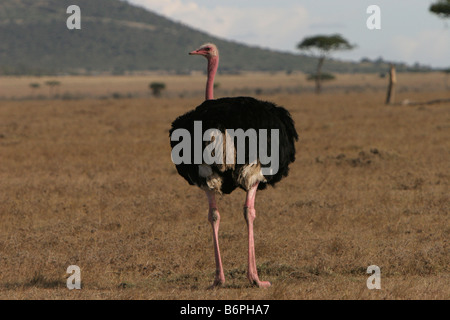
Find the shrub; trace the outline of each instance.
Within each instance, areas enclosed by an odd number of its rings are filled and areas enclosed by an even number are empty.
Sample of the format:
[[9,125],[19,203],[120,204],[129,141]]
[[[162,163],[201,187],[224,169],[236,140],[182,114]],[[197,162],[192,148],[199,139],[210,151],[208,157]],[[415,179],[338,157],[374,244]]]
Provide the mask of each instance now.
[[[333,80],[336,78],[333,74],[327,73],[322,73],[320,78],[321,78],[322,81],[326,81]],[[318,77],[317,74],[309,74],[307,78],[308,81],[315,81],[317,78]]]
[[165,83],[159,82],[151,82],[149,86],[150,90],[152,90],[152,92],[153,96],[158,97],[162,96],[161,95],[161,93],[166,87]]

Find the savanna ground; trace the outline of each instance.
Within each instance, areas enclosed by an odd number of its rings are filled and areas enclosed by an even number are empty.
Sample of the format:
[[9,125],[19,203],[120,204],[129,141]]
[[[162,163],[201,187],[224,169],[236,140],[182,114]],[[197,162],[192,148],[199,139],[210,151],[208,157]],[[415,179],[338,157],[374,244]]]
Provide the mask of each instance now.
[[[290,175],[276,186],[257,193],[255,229],[256,259],[261,279],[272,281],[273,287],[266,289],[251,288],[246,278],[247,260],[247,232],[242,210],[245,194],[239,190],[228,196],[218,197],[221,215],[220,242],[227,283],[219,290],[207,290],[214,277],[214,261],[211,228],[207,220],[207,201],[203,192],[189,185],[177,174],[170,157],[168,130],[176,117],[202,102],[205,76],[124,77],[60,78],[59,92],[47,92],[45,85],[37,89],[28,88],[30,82],[45,82],[45,78],[0,78],[0,103],[0,299],[450,299],[449,251],[450,171],[450,103],[422,106],[384,106],[386,80],[374,75],[347,75],[325,85],[329,90],[317,97],[302,75],[268,75],[218,76],[217,96],[247,94],[274,101],[290,109],[300,136],[297,146],[297,160],[291,167]],[[400,74],[397,101],[407,99],[421,101],[450,97],[444,75]],[[69,291],[66,287],[68,265],[81,267],[82,289]],[[381,268],[381,290],[368,290],[366,268],[374,264]],[[156,99],[148,95],[148,83],[154,80],[164,81],[168,86],[162,98]],[[56,94],[65,99],[46,99],[46,94]]]

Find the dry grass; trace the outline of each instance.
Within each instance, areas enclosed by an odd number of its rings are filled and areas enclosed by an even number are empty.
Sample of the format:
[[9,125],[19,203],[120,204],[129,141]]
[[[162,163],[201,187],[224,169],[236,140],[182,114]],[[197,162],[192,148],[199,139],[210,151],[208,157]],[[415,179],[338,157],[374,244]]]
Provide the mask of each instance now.
[[[383,105],[384,91],[367,90],[363,92],[333,92],[318,97],[310,93],[301,94],[261,96],[285,106],[291,111],[301,138],[297,146],[297,160],[292,166],[290,175],[275,188],[260,192],[256,201],[255,237],[257,262],[261,278],[272,282],[273,286],[265,291],[250,287],[246,278],[247,234],[242,212],[244,194],[241,190],[220,198],[219,207],[222,216],[220,239],[227,282],[225,288],[208,291],[214,275],[214,260],[210,226],[207,220],[207,201],[202,191],[188,185],[176,172],[170,158],[168,131],[172,119],[201,102],[201,95],[190,98],[76,100],[0,101],[0,298],[7,299],[450,299],[449,252],[450,116],[448,104],[419,107],[388,107]],[[398,94],[399,99],[429,100],[449,97],[449,92],[416,90]],[[68,265],[80,265],[83,289],[70,291],[65,286]],[[381,268],[381,290],[368,290],[366,268],[374,264]]]
[[[146,75],[130,76],[69,76],[56,78],[52,77],[0,77],[0,99],[13,99],[36,98],[43,99],[57,95],[66,99],[91,98],[109,98],[114,96],[127,97],[150,97],[149,84],[153,82],[162,82],[166,84],[166,90],[162,93],[166,98],[183,97],[204,97],[205,76],[200,71],[193,75],[175,76],[155,73]],[[264,73],[244,73],[240,75],[217,75],[216,80],[216,96],[253,95],[260,93],[270,95],[289,93],[302,94],[314,91],[314,82],[306,80],[307,76],[301,73],[293,73],[289,75],[283,72],[270,74]],[[450,76],[443,73],[398,73],[398,92],[404,94],[400,101],[411,98],[410,95],[419,92],[438,92],[448,90],[450,86]],[[324,84],[324,90],[334,92],[360,92],[385,94],[388,79],[382,78],[377,74],[336,74],[336,80]],[[60,85],[52,89],[45,82],[55,80],[59,81]],[[35,90],[29,86],[34,82],[41,86]]]

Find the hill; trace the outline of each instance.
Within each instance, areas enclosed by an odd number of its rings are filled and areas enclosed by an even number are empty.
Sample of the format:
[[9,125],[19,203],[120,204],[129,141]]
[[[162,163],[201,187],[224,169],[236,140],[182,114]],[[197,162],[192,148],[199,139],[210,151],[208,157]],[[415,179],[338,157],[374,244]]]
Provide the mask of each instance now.
[[[300,70],[306,72],[313,72],[316,64],[314,58],[262,49],[224,40],[175,22],[144,9],[119,0],[3,0],[0,4],[0,74],[35,74],[89,74],[103,72],[118,74],[129,72],[151,70],[162,70],[178,73],[187,73],[204,67],[203,62],[188,57],[187,53],[202,43],[213,42],[217,44],[222,54],[227,59],[222,59],[220,71],[230,73],[242,70],[256,71]],[[372,63],[354,63],[338,61],[327,61],[325,68],[327,72],[377,72],[386,66]],[[66,12],[68,6],[76,4],[81,8],[81,30],[67,30],[66,21],[69,16]]]

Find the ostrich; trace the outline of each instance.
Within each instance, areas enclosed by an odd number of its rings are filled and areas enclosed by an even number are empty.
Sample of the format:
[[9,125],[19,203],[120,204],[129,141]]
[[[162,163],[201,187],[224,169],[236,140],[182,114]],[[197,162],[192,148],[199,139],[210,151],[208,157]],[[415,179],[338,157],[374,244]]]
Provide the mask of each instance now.
[[[269,102],[260,101],[250,97],[238,97],[213,99],[214,78],[219,64],[219,53],[217,48],[214,44],[208,43],[188,54],[204,56],[208,62],[205,101],[195,109],[179,117],[173,122],[170,132],[172,151],[177,143],[172,135],[178,129],[187,130],[192,136],[194,132],[194,121],[202,121],[202,135],[205,130],[212,128],[217,128],[223,136],[223,141],[227,141],[228,129],[256,130],[263,129],[269,130],[277,129],[279,134],[278,149],[278,157],[279,161],[278,170],[275,174],[262,174],[264,165],[260,159],[250,162],[246,154],[246,162],[240,164],[235,161],[231,164],[204,164],[206,163],[197,164],[193,162],[176,164],[177,172],[191,185],[196,185],[205,191],[209,203],[208,220],[212,227],[216,269],[215,279],[211,288],[225,284],[225,279],[219,247],[218,235],[220,220],[220,216],[215,197],[216,194],[229,194],[238,187],[247,192],[244,207],[244,216],[248,231],[248,271],[247,276],[251,284],[260,287],[269,287],[272,283],[259,280],[255,258],[255,251],[253,231],[253,224],[256,214],[254,204],[257,190],[265,189],[269,185],[273,185],[288,175],[288,165],[295,160],[295,142],[299,138],[288,110]],[[225,144],[223,148],[224,155],[231,144],[238,148],[234,139],[230,145]],[[191,151],[192,158],[194,158],[194,146]],[[258,132],[258,138],[262,135]],[[270,138],[267,144],[271,144]]]

